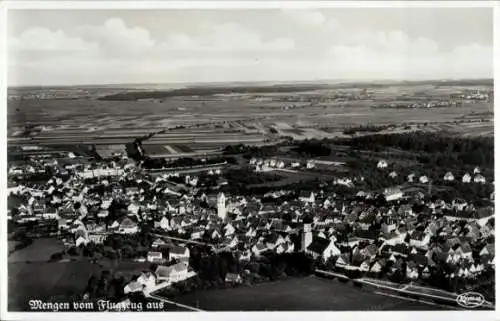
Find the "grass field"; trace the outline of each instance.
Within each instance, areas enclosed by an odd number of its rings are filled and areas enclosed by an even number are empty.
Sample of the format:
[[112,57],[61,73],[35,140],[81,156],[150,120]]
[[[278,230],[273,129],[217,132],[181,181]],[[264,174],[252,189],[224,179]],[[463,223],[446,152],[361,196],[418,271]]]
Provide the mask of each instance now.
[[66,302],[77,296],[82,295],[91,274],[99,272],[99,267],[86,261],[71,261],[73,262],[51,263],[46,262],[32,263],[25,263],[21,262],[13,263],[8,262],[8,311],[22,311],[28,309],[27,305],[30,299],[53,300],[61,299]]
[[306,277],[270,283],[266,283],[252,286],[218,290],[210,290],[187,294],[174,299],[176,301],[186,305],[197,306],[201,309],[211,311],[292,311],[307,310],[311,311],[378,310],[442,310],[443,308],[413,301],[404,300],[400,298],[382,294],[377,294],[363,288],[357,288],[350,284],[344,284],[337,281],[312,277]]
[[27,262],[25,261],[38,262],[47,262],[52,254],[59,252],[65,249],[65,248],[62,242],[54,238],[48,238],[44,239],[35,239],[32,244],[27,247],[14,252],[8,257],[8,262],[10,263]]

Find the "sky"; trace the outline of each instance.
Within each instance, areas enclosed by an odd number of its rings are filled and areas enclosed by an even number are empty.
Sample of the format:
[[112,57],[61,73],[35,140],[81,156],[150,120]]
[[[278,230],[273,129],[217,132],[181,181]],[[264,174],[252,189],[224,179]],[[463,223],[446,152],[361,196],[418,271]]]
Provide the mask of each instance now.
[[493,10],[489,8],[325,8],[321,9],[199,10],[172,9],[150,10],[8,10],[8,81],[10,86],[27,85],[69,85],[257,81],[366,80],[405,80],[483,78],[493,78]]

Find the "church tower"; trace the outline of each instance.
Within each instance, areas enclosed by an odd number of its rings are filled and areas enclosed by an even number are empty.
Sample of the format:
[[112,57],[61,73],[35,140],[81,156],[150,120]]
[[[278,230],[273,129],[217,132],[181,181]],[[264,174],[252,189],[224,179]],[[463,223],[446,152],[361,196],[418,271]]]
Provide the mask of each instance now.
[[220,192],[217,198],[217,212],[219,217],[223,219],[225,219],[227,214],[226,203],[226,199],[224,194]]
[[304,251],[306,250],[308,246],[312,243],[312,233],[311,224],[304,224],[303,227],[303,229],[301,241],[301,250]]

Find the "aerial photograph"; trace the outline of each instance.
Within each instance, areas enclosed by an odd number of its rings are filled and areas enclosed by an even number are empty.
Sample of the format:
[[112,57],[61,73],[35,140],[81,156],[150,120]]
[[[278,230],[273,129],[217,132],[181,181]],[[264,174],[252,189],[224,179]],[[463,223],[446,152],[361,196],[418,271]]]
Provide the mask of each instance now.
[[7,17],[7,207],[4,219],[7,241],[7,308],[9,312],[85,312],[328,311],[494,311],[495,305],[494,127],[493,7],[404,7],[347,7],[232,9],[9,9]]

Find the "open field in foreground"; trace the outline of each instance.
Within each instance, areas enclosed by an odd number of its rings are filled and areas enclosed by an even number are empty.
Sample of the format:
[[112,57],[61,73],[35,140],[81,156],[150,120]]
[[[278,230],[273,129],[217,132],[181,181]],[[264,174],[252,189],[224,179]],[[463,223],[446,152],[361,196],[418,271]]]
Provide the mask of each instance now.
[[14,263],[30,261],[33,262],[47,262],[52,254],[59,252],[65,249],[65,248],[62,242],[54,238],[47,238],[45,239],[35,239],[32,244],[31,244],[25,248],[16,251],[11,254],[8,258],[8,263]]
[[72,262],[50,263],[46,262],[30,263],[16,262],[18,263],[8,263],[8,311],[23,311],[27,309],[29,300],[33,299],[48,300],[62,300],[67,303],[73,298],[82,294],[92,273],[97,273],[100,271],[98,266],[85,261],[70,261]]
[[352,284],[344,284],[337,281],[312,277],[306,277],[256,285],[249,287],[241,287],[228,289],[200,291],[175,298],[174,301],[191,306],[198,306],[201,310],[216,311],[297,311],[301,310],[324,311],[362,310],[444,310],[443,307],[412,301],[389,294],[372,292],[368,289],[354,287]]

